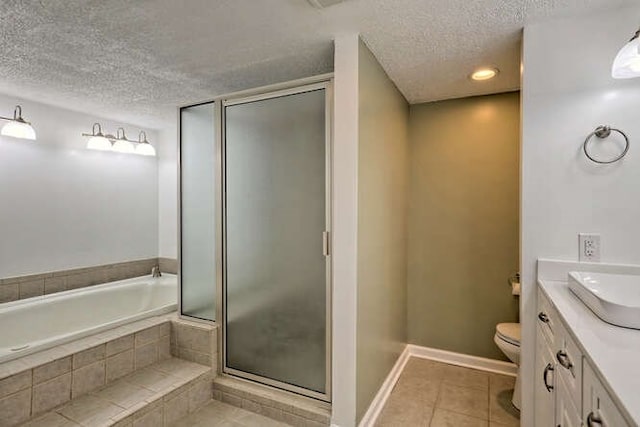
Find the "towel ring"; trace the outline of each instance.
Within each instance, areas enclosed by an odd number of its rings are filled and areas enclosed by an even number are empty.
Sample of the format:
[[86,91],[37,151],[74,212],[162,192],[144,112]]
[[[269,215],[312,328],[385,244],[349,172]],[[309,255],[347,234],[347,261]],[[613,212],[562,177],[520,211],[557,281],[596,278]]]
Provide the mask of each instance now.
[[[583,150],[588,159],[596,163],[601,164],[610,164],[618,161],[622,159],[627,153],[629,149],[630,145],[629,139],[625,133],[618,129],[605,125],[601,125],[596,128],[593,132],[588,135],[583,144]],[[618,133],[624,137],[625,141],[625,147],[622,153],[617,157],[611,160],[607,160],[605,161],[594,158],[588,151],[587,146],[591,139],[595,136],[602,139],[609,137],[612,131]]]

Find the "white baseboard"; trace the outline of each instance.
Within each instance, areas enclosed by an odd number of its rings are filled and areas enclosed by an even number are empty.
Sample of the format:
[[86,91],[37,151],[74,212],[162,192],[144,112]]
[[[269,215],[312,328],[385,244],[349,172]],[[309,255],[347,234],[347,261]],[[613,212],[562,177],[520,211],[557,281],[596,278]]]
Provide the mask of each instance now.
[[408,344],[389,373],[370,405],[367,411],[359,424],[359,427],[372,427],[375,423],[383,408],[392,390],[410,357],[417,357],[454,365],[470,368],[503,375],[513,376],[517,376],[517,366],[512,363],[431,348]]
[[408,348],[410,356],[432,360],[445,363],[503,375],[513,376],[517,376],[517,366],[513,363],[496,360],[447,351],[409,344]]
[[375,396],[358,426],[361,427],[370,427],[374,425],[395,385],[399,378],[410,356],[409,349],[410,345],[407,345],[399,357]]

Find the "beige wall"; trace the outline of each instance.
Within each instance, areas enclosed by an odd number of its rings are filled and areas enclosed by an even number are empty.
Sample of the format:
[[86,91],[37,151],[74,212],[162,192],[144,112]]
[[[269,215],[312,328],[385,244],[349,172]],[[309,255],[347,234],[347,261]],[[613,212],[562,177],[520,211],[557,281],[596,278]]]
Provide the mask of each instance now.
[[358,165],[358,262],[357,329],[356,414],[359,421],[402,351],[406,342],[406,234],[408,179],[408,126],[409,106],[366,46],[360,41],[359,54],[359,142]]
[[410,156],[411,160],[409,231],[408,296],[408,336],[409,343],[490,358],[505,358],[492,341],[496,323],[517,321],[517,300],[511,296],[507,278],[518,270],[519,148],[519,93],[502,94],[445,101],[410,106]]

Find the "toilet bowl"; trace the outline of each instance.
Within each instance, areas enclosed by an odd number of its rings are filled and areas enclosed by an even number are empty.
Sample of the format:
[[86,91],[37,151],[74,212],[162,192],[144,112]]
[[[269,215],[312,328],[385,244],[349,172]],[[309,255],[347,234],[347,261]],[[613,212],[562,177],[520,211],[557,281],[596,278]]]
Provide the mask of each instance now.
[[512,403],[519,411],[520,407],[520,354],[521,328],[520,323],[501,323],[496,326],[496,332],[494,336],[494,342],[500,349],[512,362],[518,366],[518,370],[512,399]]

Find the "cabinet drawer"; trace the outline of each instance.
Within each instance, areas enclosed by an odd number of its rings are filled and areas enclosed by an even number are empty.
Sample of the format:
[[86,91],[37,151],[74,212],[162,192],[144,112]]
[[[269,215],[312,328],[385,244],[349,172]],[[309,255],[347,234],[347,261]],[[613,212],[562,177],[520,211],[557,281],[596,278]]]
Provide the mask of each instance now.
[[556,324],[555,336],[556,344],[554,348],[554,354],[557,364],[557,375],[562,378],[563,382],[567,389],[567,394],[573,401],[575,408],[581,408],[583,356],[577,345],[564,326],[559,321]]
[[591,425],[599,427],[628,427],[629,425],[609,394],[600,382],[589,364],[584,362],[584,379],[582,419],[585,426],[589,425],[589,419],[591,419]]
[[537,292],[537,309],[538,307],[536,318],[537,322],[541,327],[541,331],[545,337],[549,345],[554,348],[555,337],[554,330],[556,329],[556,325],[560,323],[557,313],[543,292],[538,287]]

